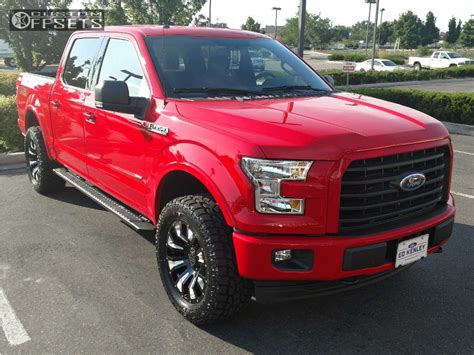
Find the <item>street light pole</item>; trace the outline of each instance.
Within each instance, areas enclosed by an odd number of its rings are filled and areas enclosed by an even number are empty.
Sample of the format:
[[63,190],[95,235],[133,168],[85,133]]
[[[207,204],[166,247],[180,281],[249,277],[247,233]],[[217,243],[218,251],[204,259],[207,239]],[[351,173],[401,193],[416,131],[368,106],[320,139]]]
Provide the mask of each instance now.
[[209,0],[209,27],[212,27],[212,22],[211,18],[212,14],[212,0]]
[[300,4],[299,13],[299,17],[298,28],[299,32],[298,39],[298,47],[297,51],[300,58],[303,58],[304,50],[304,36],[305,28],[306,6],[306,0],[301,0]]
[[277,27],[278,23],[278,11],[282,10],[281,9],[281,7],[274,7],[272,8],[275,12],[275,38],[277,38],[278,31]]
[[379,47],[381,44],[381,33],[383,21],[383,14],[385,10],[385,8],[382,8],[380,11],[380,25],[378,41]]
[[368,48],[369,32],[370,26],[371,10],[371,6],[373,2],[374,4],[374,0],[365,0],[366,3],[369,3],[369,10],[367,26],[366,37],[365,44],[366,56],[368,53]]
[[371,69],[373,72],[374,68],[374,65],[376,49],[377,27],[378,22],[379,4],[380,0],[376,0],[376,9],[375,20],[373,38],[372,59],[371,62]]

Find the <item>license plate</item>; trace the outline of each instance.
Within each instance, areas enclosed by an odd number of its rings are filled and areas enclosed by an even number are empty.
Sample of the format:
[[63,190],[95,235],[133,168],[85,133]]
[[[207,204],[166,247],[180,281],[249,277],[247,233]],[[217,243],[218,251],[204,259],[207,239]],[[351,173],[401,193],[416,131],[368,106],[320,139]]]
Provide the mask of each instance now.
[[418,237],[403,241],[398,244],[395,265],[395,267],[403,266],[412,263],[421,259],[427,256],[428,246],[429,234],[425,234]]

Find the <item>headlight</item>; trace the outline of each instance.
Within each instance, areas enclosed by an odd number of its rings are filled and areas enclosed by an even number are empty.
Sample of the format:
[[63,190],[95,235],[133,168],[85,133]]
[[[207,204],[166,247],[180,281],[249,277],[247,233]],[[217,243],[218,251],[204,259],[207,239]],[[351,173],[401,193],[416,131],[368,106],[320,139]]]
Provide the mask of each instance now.
[[280,195],[280,189],[281,181],[285,180],[298,181],[304,181],[313,162],[311,161],[281,161],[246,158],[242,158],[242,169],[252,182],[255,189],[255,206],[257,211],[261,213],[272,214],[304,214],[304,199],[292,198],[285,198]]

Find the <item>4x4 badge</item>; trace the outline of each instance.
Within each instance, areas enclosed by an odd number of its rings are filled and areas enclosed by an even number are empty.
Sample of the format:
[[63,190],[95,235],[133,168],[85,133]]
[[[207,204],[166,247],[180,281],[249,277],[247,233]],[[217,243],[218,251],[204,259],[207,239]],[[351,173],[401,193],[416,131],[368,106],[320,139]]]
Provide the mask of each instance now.
[[144,122],[145,127],[148,131],[159,134],[165,136],[167,136],[169,132],[169,129],[166,127],[158,125],[154,123],[148,122]]

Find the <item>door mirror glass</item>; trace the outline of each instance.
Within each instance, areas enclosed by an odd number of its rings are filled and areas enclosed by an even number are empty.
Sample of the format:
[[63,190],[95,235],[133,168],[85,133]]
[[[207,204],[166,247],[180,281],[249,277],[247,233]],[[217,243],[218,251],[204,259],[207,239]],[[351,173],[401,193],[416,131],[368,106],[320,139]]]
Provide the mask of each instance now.
[[129,90],[125,81],[104,80],[95,87],[95,106],[106,110],[137,115],[141,113],[143,108],[142,102],[136,98],[132,99],[129,94]]

